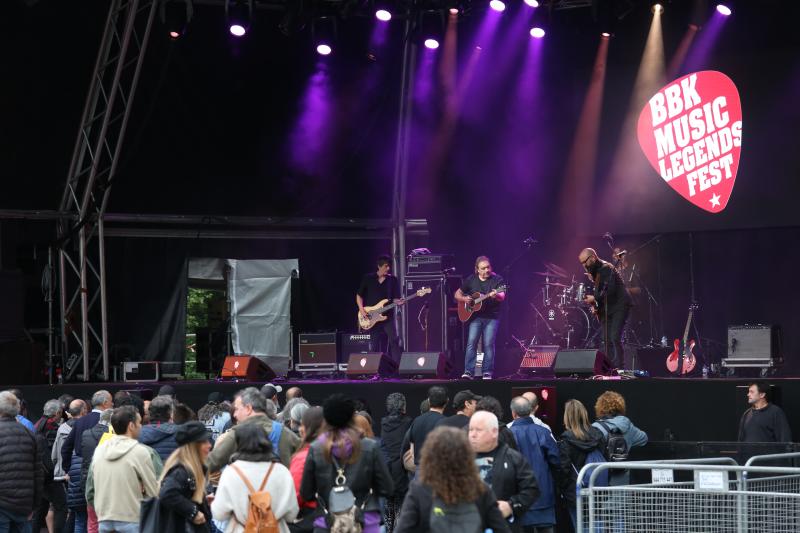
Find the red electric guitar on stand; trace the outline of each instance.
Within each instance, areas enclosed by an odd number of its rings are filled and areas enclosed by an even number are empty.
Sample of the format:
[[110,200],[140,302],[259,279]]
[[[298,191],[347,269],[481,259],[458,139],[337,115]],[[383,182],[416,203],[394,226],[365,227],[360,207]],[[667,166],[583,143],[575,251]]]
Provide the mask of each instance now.
[[692,351],[696,344],[694,339],[688,341],[688,336],[694,312],[698,309],[698,304],[692,304],[689,308],[688,316],[684,332],[682,345],[683,349],[681,351],[681,343],[680,339],[674,339],[674,349],[667,358],[666,365],[669,371],[674,374],[681,375],[690,373],[696,367],[696,359]]

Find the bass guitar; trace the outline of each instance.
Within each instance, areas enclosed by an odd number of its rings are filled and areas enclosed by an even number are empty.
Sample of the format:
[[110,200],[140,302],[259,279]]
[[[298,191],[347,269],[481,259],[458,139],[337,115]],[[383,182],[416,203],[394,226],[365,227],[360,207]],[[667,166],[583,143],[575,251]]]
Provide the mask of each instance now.
[[[464,302],[459,302],[458,309],[458,317],[461,322],[467,322],[475,312],[479,311],[482,306],[482,302],[490,297],[489,294],[483,295],[478,292],[471,294],[472,299],[472,303]],[[507,291],[507,285],[502,285],[493,290],[498,293]]]
[[680,374],[687,374],[695,368],[696,364],[696,359],[693,353],[693,349],[696,344],[695,339],[689,340],[688,337],[689,331],[694,312],[698,308],[697,304],[692,304],[689,308],[688,316],[684,332],[682,344],[683,348],[681,351],[681,341],[678,339],[674,339],[674,349],[667,358],[666,363],[668,369],[672,374],[678,371],[680,361],[679,358],[682,357],[682,366]]
[[[384,313],[396,307],[398,303],[389,303],[389,299],[383,299],[373,306],[365,306],[364,310],[367,316],[363,316],[359,311],[357,318],[360,329],[365,331],[370,329],[377,323],[389,319]],[[404,299],[406,302],[414,298],[430,294],[433,290],[429,287],[423,287]]]

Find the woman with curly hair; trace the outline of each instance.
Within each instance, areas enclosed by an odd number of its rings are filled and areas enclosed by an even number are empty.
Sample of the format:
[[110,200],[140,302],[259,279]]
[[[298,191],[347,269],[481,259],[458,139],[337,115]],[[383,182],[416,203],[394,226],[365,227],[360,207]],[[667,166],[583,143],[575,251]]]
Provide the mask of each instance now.
[[[620,433],[625,440],[628,450],[638,446],[644,446],[648,441],[647,434],[635,426],[626,415],[626,404],[622,395],[613,391],[606,391],[597,398],[595,405],[595,413],[598,419],[591,425],[600,431],[603,439],[607,440],[610,433]],[[627,470],[611,470],[609,484],[614,485],[628,484],[629,474]]]
[[436,529],[448,528],[448,521],[456,521],[462,526],[474,527],[476,533],[484,532],[488,527],[496,533],[511,531],[498,507],[494,493],[480,478],[475,462],[475,455],[464,431],[448,427],[438,427],[427,436],[422,451],[418,477],[411,483],[394,529],[394,533],[424,533],[432,530],[431,518],[443,521]]

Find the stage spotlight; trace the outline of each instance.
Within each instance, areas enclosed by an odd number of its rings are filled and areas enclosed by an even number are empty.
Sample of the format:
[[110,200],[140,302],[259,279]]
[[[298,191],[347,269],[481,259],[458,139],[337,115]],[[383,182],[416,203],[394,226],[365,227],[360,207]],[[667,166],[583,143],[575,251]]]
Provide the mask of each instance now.
[[732,14],[732,12],[731,8],[723,4],[718,4],[716,7],[717,12],[724,16],[728,16]]
[[318,54],[323,56],[327,56],[331,54],[333,50],[333,44],[335,43],[337,34],[337,19],[334,17],[320,17],[312,20],[312,37],[315,48]]
[[449,9],[450,16],[451,15],[458,15],[459,13],[459,12],[458,8],[454,7],[453,7]]
[[225,9],[226,19],[228,23],[229,32],[236,37],[242,37],[248,32],[251,26],[253,18],[253,0],[225,0]]
[[504,2],[500,0],[491,0],[489,6],[494,10],[498,12],[503,12],[506,8],[506,6]]
[[664,10],[664,8],[661,3],[657,3],[652,5],[651,11],[655,14],[662,14]]
[[539,7],[539,3],[538,0],[524,0],[525,4],[533,8],[535,8]]
[[539,27],[535,27],[530,30],[530,33],[531,37],[539,39],[544,37],[545,35],[545,31],[543,28]]
[[609,32],[602,32],[601,35],[601,37],[605,38],[609,38],[611,37],[611,33]]
[[424,46],[429,49],[433,50],[438,49],[440,45],[439,41],[433,38],[426,38],[424,42]]
[[188,26],[193,16],[193,4],[191,0],[185,0],[182,5],[180,2],[162,2],[160,5],[160,18],[166,29],[170,39],[177,40],[187,32]]
[[419,33],[417,37],[424,45],[428,49],[433,50],[437,49],[444,40],[444,35],[445,13],[443,10],[429,10],[419,14]]
[[376,11],[375,16],[377,19],[383,22],[387,22],[391,20],[392,16],[390,12],[388,10],[384,9],[380,9]]

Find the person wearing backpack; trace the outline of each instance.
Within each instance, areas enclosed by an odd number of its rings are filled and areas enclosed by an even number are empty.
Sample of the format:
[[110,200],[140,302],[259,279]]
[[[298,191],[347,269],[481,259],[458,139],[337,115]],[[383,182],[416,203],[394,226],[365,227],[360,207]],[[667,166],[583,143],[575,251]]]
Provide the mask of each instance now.
[[[648,441],[647,434],[635,426],[626,415],[626,404],[622,395],[613,391],[606,391],[599,396],[595,405],[595,412],[598,419],[591,425],[602,433],[604,441],[606,461],[626,461],[632,448],[645,445]],[[612,470],[610,476],[609,485],[627,485],[629,481],[629,472],[625,470]]]
[[159,522],[160,533],[186,533],[190,532],[201,533],[210,531],[209,524],[211,515],[206,498],[206,486],[207,472],[204,466],[204,462],[211,449],[210,435],[203,422],[191,421],[176,427],[174,437],[178,447],[166,460],[160,482],[159,499],[163,522]]
[[475,461],[475,454],[464,431],[451,427],[438,427],[429,434],[422,449],[418,476],[410,485],[394,528],[394,533],[482,533],[489,528],[495,533],[509,533],[510,529],[499,508],[493,490],[481,480]]
[[214,519],[227,524],[224,533],[289,533],[288,523],[296,518],[298,511],[298,504],[291,474],[274,453],[271,442],[261,426],[256,424],[243,424],[237,430],[238,447],[232,458],[233,462],[223,470],[211,506],[211,511]]
[[308,501],[316,499],[319,505],[314,523],[314,532],[351,533],[376,533],[380,530],[381,514],[380,497],[390,497],[394,492],[394,485],[376,440],[362,437],[354,422],[355,406],[353,400],[341,394],[334,394],[323,403],[323,415],[325,422],[321,435],[310,447],[303,474],[300,492],[302,498]]
[[[571,399],[565,404],[563,421],[565,429],[558,444],[562,474],[561,478],[562,482],[561,491],[567,505],[573,527],[576,528],[576,485],[578,473],[587,463],[606,462],[603,452],[603,435],[598,429],[590,426],[587,411],[584,405],[578,400]],[[607,484],[607,475],[605,484],[601,481],[599,485]]]

